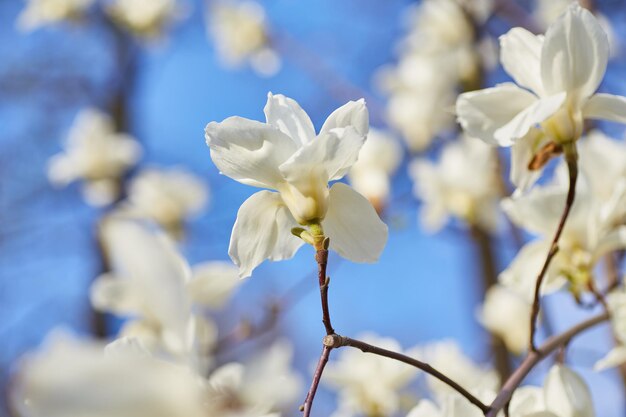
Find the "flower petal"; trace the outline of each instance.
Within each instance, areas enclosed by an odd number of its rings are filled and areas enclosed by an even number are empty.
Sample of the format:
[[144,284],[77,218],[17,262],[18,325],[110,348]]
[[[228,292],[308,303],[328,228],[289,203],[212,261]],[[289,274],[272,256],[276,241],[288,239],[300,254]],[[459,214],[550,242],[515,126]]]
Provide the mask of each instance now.
[[541,130],[532,128],[527,134],[518,140],[511,148],[511,164],[510,179],[520,192],[528,189],[537,181],[541,174],[541,170],[529,170],[528,166],[534,155],[548,140]]
[[141,293],[132,284],[131,280],[113,276],[110,274],[102,274],[93,283],[91,287],[90,294],[91,303],[96,310],[112,313],[119,315],[140,315],[142,312],[142,306]]
[[626,123],[626,97],[600,93],[594,95],[588,100],[583,108],[583,116],[587,119],[599,119],[623,123]]
[[501,61],[504,68],[508,74],[510,74],[517,84],[533,91],[538,95],[542,96],[544,91],[541,78],[541,67],[540,60],[543,41],[543,36],[533,34],[524,28],[518,27],[512,29],[506,34],[500,37],[501,53]]
[[369,201],[344,183],[336,183],[331,187],[328,213],[322,224],[326,234],[330,239],[330,248],[336,251],[341,256],[354,262],[376,262],[385,246],[388,235],[388,228],[381,220]]
[[366,137],[358,132],[352,127],[338,128],[322,133],[313,141],[305,145],[280,167],[280,171],[287,182],[297,184],[303,178],[308,178],[312,175],[319,176],[323,170],[325,177],[316,182],[326,182],[339,179],[345,176],[357,159]]
[[555,113],[561,106],[565,100],[567,94],[563,92],[545,98],[541,98],[519,113],[511,120],[506,124],[495,131],[494,136],[498,143],[502,143],[513,142],[527,134],[531,128],[547,119]]
[[608,352],[608,354],[601,359],[596,362],[594,366],[594,371],[600,371],[615,367],[622,364],[626,362],[626,346],[620,345]]
[[207,144],[210,148],[211,158],[222,174],[226,175],[244,184],[258,187],[275,188],[281,183],[283,179],[278,167],[296,152],[297,146],[292,139],[276,128],[260,122],[238,117],[230,117],[220,123],[212,122],[206,126],[205,133]]
[[561,416],[584,417],[593,417],[594,415],[592,399],[590,391],[584,380],[575,372],[566,366],[557,364],[552,367],[549,372],[544,383],[544,397],[547,410]]
[[291,258],[304,242],[291,234],[291,228],[297,226],[295,219],[291,216],[279,194],[267,191],[261,191],[254,194],[243,203],[238,212],[236,221],[232,231],[229,249],[229,254],[233,261],[239,268],[239,274],[241,278],[249,277],[253,270],[266,259],[279,260]]
[[221,309],[227,303],[238,286],[243,282],[239,278],[237,268],[229,262],[215,261],[208,261],[194,266],[192,270],[193,275],[192,279],[187,286],[189,293],[194,303],[213,309]]
[[364,98],[356,101],[351,101],[339,108],[329,115],[321,129],[320,134],[324,133],[336,128],[341,128],[352,127],[361,135],[367,135],[369,128],[369,115]]
[[497,144],[503,146],[510,146],[513,142],[510,137],[504,141],[497,140],[494,136],[496,131],[511,121],[520,113],[537,101],[537,97],[511,83],[505,83],[495,87],[461,94],[458,98],[456,104],[457,119],[463,128],[470,136],[478,138],[490,144]]
[[265,115],[268,124],[277,128],[291,138],[299,146],[309,142],[315,138],[315,132],[313,124],[309,117],[296,101],[281,94],[273,95],[270,91],[264,110]]
[[547,30],[541,56],[541,74],[546,94],[555,94],[561,92],[575,93],[580,98],[590,97],[597,89],[605,73],[609,54],[609,45],[607,36],[594,16],[587,10],[575,3],[554,23]]

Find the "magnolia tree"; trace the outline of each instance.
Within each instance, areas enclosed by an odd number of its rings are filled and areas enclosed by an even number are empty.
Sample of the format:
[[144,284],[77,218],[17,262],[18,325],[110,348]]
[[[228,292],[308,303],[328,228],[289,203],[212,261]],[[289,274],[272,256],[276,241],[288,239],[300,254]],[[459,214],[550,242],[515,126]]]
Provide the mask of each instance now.
[[[626,97],[597,92],[611,56],[605,21],[575,2],[538,3],[538,18],[510,12],[515,3],[499,8],[504,17],[522,25],[500,37],[500,62],[512,81],[485,88],[486,73],[497,64],[486,22],[496,10],[490,1],[426,0],[412,12],[411,26],[397,66],[385,68],[375,78],[388,94],[387,121],[396,132],[370,127],[368,105],[363,99],[348,102],[331,113],[317,132],[307,114],[292,97],[268,93],[263,122],[235,116],[205,125],[207,153],[222,175],[259,189],[241,204],[231,233],[228,253],[233,262],[209,261],[191,266],[177,247],[187,219],[205,208],[209,194],[203,181],[181,168],[144,167],[129,175],[142,154],[139,142],[119,129],[107,114],[91,108],[80,113],[70,131],[64,151],[50,159],[49,178],[57,186],[80,180],[86,202],[108,206],[98,228],[105,266],[90,288],[90,300],[95,310],[125,319],[111,340],[86,340],[59,330],[50,335],[40,350],[27,354],[20,363],[8,393],[13,411],[24,417],[86,417],[191,416],[274,417],[298,403],[304,417],[312,416],[320,384],[337,393],[336,416],[484,417],[593,417],[595,410],[588,384],[569,364],[566,352],[571,341],[591,327],[610,321],[615,343],[598,347],[604,355],[595,365],[596,372],[626,364],[626,297],[620,267],[626,244],[626,146],[591,126],[590,120],[626,121]],[[395,339],[370,333],[351,335],[333,326],[328,268],[330,250],[349,262],[377,263],[388,241],[386,209],[394,204],[391,179],[404,160],[400,136],[406,141],[413,158],[406,166],[421,204],[419,220],[425,230],[435,233],[455,219],[466,225],[478,248],[483,268],[484,301],[476,317],[492,336],[491,364],[474,364],[452,340],[404,349]],[[234,293],[263,261],[289,261],[303,245],[312,255],[320,297],[320,339],[321,354],[308,379],[293,370],[293,348],[287,337],[277,335],[269,345],[229,362],[219,358],[221,353],[264,332],[272,332],[282,305],[271,305],[264,320],[224,332],[216,323],[216,312],[227,310]],[[229,67],[246,61],[264,75],[280,70],[280,60],[265,25],[265,14],[257,3],[210,2],[205,12],[221,58]],[[112,22],[137,35],[152,36],[180,15],[174,1],[116,1],[103,5]],[[559,291],[571,297],[583,309],[601,310],[560,333],[539,338],[538,324],[551,318],[541,309],[543,295]],[[17,25],[29,30],[59,19],[80,18],[96,1],[30,0]],[[491,241],[504,230],[521,246],[513,261],[502,272],[496,269]],[[541,386],[527,385],[526,378],[543,360],[551,364]],[[426,375],[422,396],[407,396],[420,373]],[[443,142],[437,155],[422,153],[436,140]],[[459,130],[446,107],[454,104]],[[512,191],[501,175],[508,166]],[[536,237],[526,242],[522,230]],[[544,35],[530,31],[546,26]]]

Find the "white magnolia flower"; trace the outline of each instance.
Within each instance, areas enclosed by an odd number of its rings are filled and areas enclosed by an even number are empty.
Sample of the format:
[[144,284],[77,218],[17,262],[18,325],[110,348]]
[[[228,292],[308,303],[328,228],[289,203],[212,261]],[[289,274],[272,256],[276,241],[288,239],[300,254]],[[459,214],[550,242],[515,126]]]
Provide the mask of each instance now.
[[450,217],[455,217],[488,230],[495,230],[498,218],[499,185],[497,175],[497,161],[493,149],[474,139],[461,138],[461,140],[446,145],[438,162],[434,163],[424,158],[415,159],[410,165],[409,173],[414,181],[414,195],[423,202],[420,215],[421,223],[424,228],[433,232],[443,228]]
[[626,98],[595,92],[603,78],[610,52],[607,37],[595,17],[588,11],[573,3],[561,17],[548,28],[545,36],[537,36],[522,28],[514,28],[501,38],[501,61],[505,69],[513,78],[517,84],[505,83],[492,88],[462,94],[458,97],[456,108],[458,120],[469,135],[480,138],[488,143],[512,147],[513,166],[511,179],[519,187],[529,187],[535,178],[528,169],[529,163],[548,142],[558,146],[574,142],[582,135],[584,119],[603,119],[626,123]]
[[246,417],[259,416],[268,412],[278,410],[290,405],[299,398],[303,387],[303,382],[300,376],[291,369],[291,363],[293,351],[291,344],[285,340],[278,340],[268,348],[247,361],[245,365],[238,363],[228,363],[215,370],[211,375],[208,382],[209,387],[208,394],[209,402],[213,415],[223,417]]
[[529,342],[529,320],[531,313],[531,305],[524,297],[508,288],[498,284],[491,287],[486,293],[484,302],[478,314],[479,321],[491,332],[499,336],[504,342],[508,350],[517,355],[521,354],[527,347]]
[[209,191],[205,182],[195,175],[181,168],[173,168],[165,169],[149,168],[141,171],[131,180],[128,190],[128,212],[140,217],[151,219],[170,231],[176,232],[180,229],[186,218],[199,214],[207,205],[209,198]]
[[547,411],[553,412],[556,416],[563,417],[595,417],[591,393],[587,385],[579,375],[569,368],[564,365],[556,364],[550,370],[544,382],[544,399]]
[[[391,361],[386,358],[364,353],[357,350],[349,349],[338,352],[337,359],[327,365],[322,382],[339,391],[339,410],[335,413],[342,416],[365,415],[391,415],[399,410],[400,400],[400,390],[406,386],[418,373],[414,369],[396,361]],[[402,349],[398,342],[390,338],[382,338],[370,334],[362,335],[359,339],[383,348],[402,353]]]
[[21,362],[12,392],[12,403],[19,415],[25,417],[198,417],[207,415],[203,404],[204,389],[199,377],[185,368],[151,357],[136,341],[120,340],[105,350],[103,344],[75,339],[67,336],[53,333],[46,341],[45,346],[38,352],[26,355]]
[[[623,161],[626,156],[626,146],[611,141],[596,133],[580,143],[580,180],[576,191],[577,195],[559,242],[559,249],[546,274],[543,292],[558,290],[568,281],[574,295],[579,295],[593,279],[594,267],[604,255],[618,249],[626,247],[626,170]],[[499,277],[502,283],[513,288],[532,300],[536,279],[536,273],[542,266],[555,229],[563,210],[568,183],[565,165],[561,163],[554,181],[546,186],[535,188],[525,195],[503,200],[502,207],[513,222],[540,237],[524,246],[511,264]]]
[[163,30],[182,14],[177,4],[177,0],[110,0],[106,5],[106,10],[118,24],[136,35],[141,36],[152,37],[160,35]]
[[367,139],[359,154],[358,160],[352,167],[348,176],[351,184],[355,190],[367,198],[377,210],[380,213],[386,204],[391,191],[391,177],[395,172],[402,160],[402,148],[395,138],[388,133],[375,129],[370,129]]
[[610,319],[614,334],[619,344],[615,347],[603,358],[596,363],[594,369],[598,370],[602,370],[620,365],[626,362],[626,291],[622,285],[618,290],[610,292],[607,297],[607,301],[611,315]]
[[214,42],[220,58],[226,66],[238,67],[247,61],[255,71],[262,75],[269,76],[273,75],[282,67],[280,58],[270,45],[265,12],[261,4],[250,0],[219,0],[214,2],[210,2],[206,12],[208,33]]
[[27,5],[18,17],[17,24],[17,28],[23,31],[31,31],[43,26],[58,23],[67,20],[80,18],[94,2],[94,0],[26,0]]
[[304,242],[291,234],[291,228],[300,225],[321,224],[330,241],[330,247],[344,257],[355,262],[375,262],[380,255],[387,239],[387,227],[380,219],[371,205],[364,197],[343,183],[336,183],[329,188],[328,183],[343,177],[355,162],[368,130],[368,114],[363,100],[346,104],[330,114],[317,137],[310,119],[295,101],[284,96],[269,94],[265,110],[267,124],[234,116],[220,123],[210,122],[206,128],[206,141],[211,150],[212,160],[222,173],[244,184],[275,190],[258,192],[245,201],[239,210],[231,237],[229,255],[239,267],[241,277],[249,276],[254,268],[266,259],[279,260],[290,259]]
[[70,130],[65,145],[65,152],[53,156],[49,162],[48,175],[51,182],[56,185],[63,186],[77,180],[83,180],[83,193],[87,201],[94,205],[103,205],[111,203],[119,194],[119,183],[122,176],[130,167],[136,163],[141,154],[141,149],[138,143],[129,135],[115,132],[114,123],[108,115],[96,109],[86,109],[79,113]]
[[183,259],[167,236],[139,222],[126,219],[112,218],[104,222],[102,234],[105,251],[113,272],[102,275],[94,282],[91,292],[91,300],[96,309],[127,317],[134,317],[122,330],[122,335],[136,337],[152,351],[165,354],[199,369],[207,366],[207,352],[216,339],[215,325],[207,319],[193,313],[194,289],[202,289],[202,285],[191,284],[191,272],[187,262]]
[[[475,363],[462,352],[457,343],[451,340],[447,340],[430,344],[422,348],[422,350],[418,358],[428,363],[443,373],[475,395],[480,396],[493,395],[499,387],[499,378],[496,371],[484,366],[481,366]],[[427,375],[427,380],[430,390],[434,393],[436,398],[442,399],[447,398],[449,394],[455,392],[452,388],[435,378]]]

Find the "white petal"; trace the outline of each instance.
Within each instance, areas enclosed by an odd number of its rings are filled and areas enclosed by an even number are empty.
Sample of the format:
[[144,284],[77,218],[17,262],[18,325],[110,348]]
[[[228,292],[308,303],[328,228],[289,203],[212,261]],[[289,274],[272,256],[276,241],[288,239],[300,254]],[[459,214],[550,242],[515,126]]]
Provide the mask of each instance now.
[[594,258],[598,259],[604,255],[613,251],[621,249],[626,249],[626,226],[619,226],[600,239],[594,251]]
[[551,411],[560,416],[573,417],[594,417],[593,405],[590,391],[583,379],[575,372],[566,366],[557,364],[552,367],[549,372],[544,383],[544,397],[547,410]]
[[326,182],[339,179],[345,176],[357,159],[366,137],[351,127],[338,128],[322,133],[313,141],[305,145],[279,168],[288,183],[297,183],[302,178],[310,178],[312,172],[324,171],[325,177],[319,182]]
[[299,145],[307,143],[315,138],[315,131],[312,123],[309,117],[299,105],[296,101],[281,94],[273,95],[270,91],[264,110],[266,118],[268,124],[277,128],[288,136]]
[[296,222],[288,211],[279,194],[267,191],[261,191],[254,194],[243,203],[238,212],[236,221],[232,231],[229,249],[229,254],[233,261],[239,268],[239,274],[241,278],[250,276],[253,269],[266,259],[280,260],[291,258],[304,242],[291,234],[291,228],[297,226]]
[[437,407],[435,403],[429,400],[420,400],[420,402],[412,409],[408,413],[407,417],[439,417],[443,415]]
[[532,171],[527,168],[529,164],[535,154],[548,140],[540,129],[531,129],[528,134],[518,140],[511,148],[511,165],[510,180],[520,191],[524,191],[530,188],[537,180],[541,174],[541,170],[536,170]]
[[276,128],[263,123],[238,117],[230,117],[220,123],[212,122],[206,126],[205,133],[207,144],[211,150],[211,158],[222,174],[245,184],[259,187],[274,188],[283,181],[278,167],[296,152],[297,146],[293,140]]
[[503,143],[512,142],[522,137],[528,133],[531,128],[544,121],[554,114],[562,106],[567,94],[563,92],[549,97],[539,99],[514,117],[511,121],[494,132],[494,137],[498,143]]
[[529,193],[516,198],[507,198],[502,200],[501,205],[504,211],[513,222],[534,234],[546,236],[551,236],[555,231],[565,205],[566,189],[554,186],[550,187],[533,188]]
[[600,371],[614,367],[618,366],[626,362],[626,346],[621,346],[621,345],[614,348],[604,357],[595,363],[593,370]]
[[460,94],[456,103],[456,110],[458,121],[469,136],[478,138],[488,143],[504,146],[510,146],[513,142],[512,137],[502,142],[494,138],[495,131],[506,125],[520,113],[537,101],[537,97],[511,83],[505,83],[492,88]]
[[137,315],[142,313],[142,305],[141,294],[130,279],[121,278],[116,277],[110,274],[103,274],[96,279],[91,286],[90,295],[91,303],[96,310],[108,312],[120,315]]
[[330,190],[330,199],[328,213],[322,224],[326,234],[330,239],[330,247],[343,257],[354,262],[376,262],[385,246],[388,234],[388,228],[380,219],[369,201],[348,186],[342,183],[336,183]]
[[547,94],[553,94],[565,91],[576,94],[580,98],[590,97],[597,89],[605,73],[609,54],[609,45],[607,36],[594,16],[587,10],[582,8],[576,3],[569,7],[567,11],[554,23],[550,26],[546,34],[541,57],[541,73],[544,87]]
[[626,123],[626,97],[600,93],[594,95],[588,100],[583,108],[583,116],[587,119],[600,119],[623,123]]
[[521,27],[517,27],[512,29],[506,34],[500,37],[501,55],[501,61],[506,72],[511,75],[518,85],[530,89],[540,96],[543,95],[543,87],[541,77],[541,69],[540,60],[543,41],[543,36],[538,36]]
[[197,304],[214,309],[221,309],[227,303],[238,286],[244,282],[239,279],[237,268],[229,262],[213,261],[209,261],[194,266],[192,270],[192,279],[188,285],[188,290],[193,301]]
[[336,128],[341,128],[352,127],[361,135],[367,135],[369,128],[369,114],[364,99],[361,99],[357,101],[351,101],[339,108],[329,115],[321,129],[320,134],[324,133]]

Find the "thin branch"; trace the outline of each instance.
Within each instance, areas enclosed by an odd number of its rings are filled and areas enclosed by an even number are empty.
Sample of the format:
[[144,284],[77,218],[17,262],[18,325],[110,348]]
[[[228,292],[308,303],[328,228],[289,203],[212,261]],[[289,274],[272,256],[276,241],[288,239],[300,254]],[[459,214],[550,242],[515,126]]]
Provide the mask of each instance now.
[[318,279],[320,290],[320,294],[322,310],[322,319],[327,335],[330,335],[335,333],[331,323],[328,300],[328,290],[330,279],[326,274],[328,258],[328,245],[324,243],[324,247],[317,250],[316,253],[315,258],[318,264]]
[[552,260],[559,250],[558,243],[568,217],[575,199],[575,191],[578,173],[576,148],[574,143],[563,145],[564,152],[569,174],[569,185],[564,209],[557,229],[551,244],[551,246],[542,268],[537,278],[535,287],[533,304],[532,307],[530,325],[530,351],[536,350],[535,337],[540,306],[540,292],[543,281]]
[[325,345],[324,346],[315,370],[314,375],[311,386],[306,396],[303,406],[299,409],[304,412],[304,417],[310,416],[312,406],[315,395],[321,379],[322,374],[327,363],[329,359],[330,352],[332,348]]
[[609,319],[609,313],[603,313],[576,325],[564,332],[547,340],[546,342],[535,350],[529,352],[518,368],[514,372],[505,383],[485,414],[485,417],[496,417],[498,413],[510,400],[514,392],[524,379],[537,364],[549,354],[558,348],[566,344],[577,335]]
[[378,347],[359,340],[334,334],[327,336],[324,340],[325,347],[336,348],[347,346],[356,348],[366,353],[371,353],[380,356],[396,360],[415,367],[438,379],[452,388],[485,413],[489,412],[489,407],[464,388],[441,372],[426,363],[403,354]]

